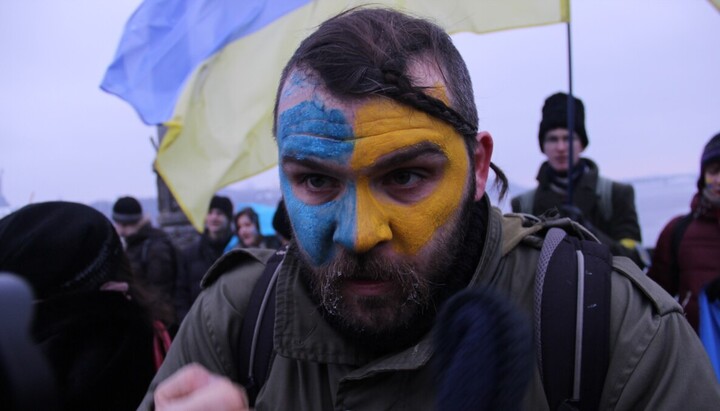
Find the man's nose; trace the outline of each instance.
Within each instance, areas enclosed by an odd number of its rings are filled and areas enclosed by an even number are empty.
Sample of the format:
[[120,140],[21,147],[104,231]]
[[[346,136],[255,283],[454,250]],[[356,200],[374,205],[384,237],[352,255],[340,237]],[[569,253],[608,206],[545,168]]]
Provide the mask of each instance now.
[[[356,224],[353,231],[355,235],[354,241],[345,241],[340,244],[358,254],[367,252],[379,244],[388,241],[392,240],[392,231],[390,227],[390,222],[384,207],[375,200],[369,190],[370,189],[359,189],[356,198],[356,218],[352,219]],[[347,232],[347,228],[338,230],[340,232]]]

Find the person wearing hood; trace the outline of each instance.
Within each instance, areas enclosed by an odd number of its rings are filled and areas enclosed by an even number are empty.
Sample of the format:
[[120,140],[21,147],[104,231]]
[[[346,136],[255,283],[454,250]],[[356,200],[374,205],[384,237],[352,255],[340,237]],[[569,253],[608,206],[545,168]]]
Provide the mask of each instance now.
[[238,239],[238,243],[236,248],[262,248],[275,249],[280,247],[280,242],[277,237],[271,236],[266,236],[261,233],[259,216],[252,207],[245,207],[238,212],[234,218],[235,229]]
[[231,224],[233,212],[233,203],[228,197],[215,195],[210,202],[208,213],[205,219],[205,228],[203,233],[189,246],[181,251],[181,266],[176,285],[176,291],[175,306],[178,320],[180,324],[200,292],[200,281],[214,262],[222,256],[226,247],[232,236]]
[[659,236],[648,275],[679,301],[685,310],[687,319],[697,332],[699,323],[698,297],[702,289],[707,286],[706,294],[709,300],[716,300],[720,298],[720,260],[717,253],[720,248],[720,132],[705,145],[700,162],[700,174],[697,184],[697,191],[691,200],[690,213],[684,216],[676,216],[664,227]]
[[538,187],[514,197],[511,201],[512,211],[540,216],[556,208],[562,217],[568,217],[586,227],[604,244],[608,245],[614,255],[622,255],[630,257],[642,267],[648,265],[649,261],[641,244],[641,234],[635,204],[634,188],[630,185],[617,182],[601,176],[597,164],[591,160],[580,156],[589,144],[585,123],[585,109],[582,100],[573,97],[574,114],[573,139],[569,140],[568,123],[568,94],[558,92],[548,97],[544,102],[538,136],[540,149],[547,159],[541,166],[537,175]]
[[134,282],[129,262],[113,225],[102,213],[86,205],[57,201],[27,205],[0,220],[0,270],[16,274],[30,285],[35,298],[31,328],[32,337],[49,363],[59,394],[59,410],[131,410],[137,407],[155,372],[151,305],[145,303],[152,298],[139,283]]

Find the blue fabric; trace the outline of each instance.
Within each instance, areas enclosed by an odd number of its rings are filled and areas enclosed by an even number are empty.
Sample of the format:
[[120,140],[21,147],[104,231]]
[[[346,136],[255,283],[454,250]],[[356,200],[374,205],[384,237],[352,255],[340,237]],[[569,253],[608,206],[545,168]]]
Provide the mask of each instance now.
[[[131,104],[145,123],[151,125],[169,121],[185,81],[200,63],[232,41],[257,31],[288,13],[312,0],[145,0],[128,20],[114,59],[107,71],[100,87],[107,92],[114,94]],[[253,61],[249,56],[248,63]]]
[[707,352],[717,377],[720,382],[720,300],[709,302],[704,289],[699,296],[699,330],[700,338]]

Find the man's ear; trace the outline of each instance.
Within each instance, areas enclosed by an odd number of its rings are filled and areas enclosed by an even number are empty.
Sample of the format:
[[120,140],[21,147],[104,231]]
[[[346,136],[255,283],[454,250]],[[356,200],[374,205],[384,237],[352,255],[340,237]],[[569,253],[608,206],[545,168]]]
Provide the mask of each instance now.
[[476,145],[471,157],[471,160],[474,164],[475,178],[475,201],[480,200],[484,194],[489,173],[489,169],[493,150],[493,140],[491,135],[485,131],[481,131],[476,136]]

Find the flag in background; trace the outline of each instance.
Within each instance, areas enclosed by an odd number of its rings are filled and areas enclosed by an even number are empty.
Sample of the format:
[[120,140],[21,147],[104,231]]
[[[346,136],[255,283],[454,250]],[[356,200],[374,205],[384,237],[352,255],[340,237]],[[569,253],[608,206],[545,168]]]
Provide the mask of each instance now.
[[[130,19],[114,63],[109,68],[102,88],[106,90],[122,90],[126,93],[111,91],[131,103],[145,120],[153,113],[152,122],[165,122],[167,130],[156,158],[155,167],[196,229],[202,231],[209,200],[218,189],[276,166],[277,153],[271,130],[275,94],[282,68],[302,40],[327,18],[349,8],[370,2],[359,0],[254,0],[250,2],[227,0],[197,0],[193,3],[208,3],[207,8],[202,5],[186,6],[190,1],[146,0]],[[452,33],[465,31],[479,33],[562,22],[569,19],[568,0],[412,0],[373,0],[371,4],[389,6],[431,19]],[[176,46],[177,39],[194,39],[196,30],[205,31],[204,25],[215,25],[208,15],[194,15],[207,9],[217,11],[219,3],[236,3],[257,9],[239,11],[227,5],[227,13],[217,12],[212,14],[224,28],[215,38],[216,42],[203,42],[204,51],[209,57],[196,67],[188,80],[168,65],[175,59],[169,52],[184,53],[186,45]],[[183,4],[185,15],[169,19],[163,14],[182,8],[168,3]],[[159,35],[140,36],[148,33],[155,34],[151,28],[158,21],[167,22]],[[154,65],[143,59],[158,50],[165,52],[153,57]],[[237,27],[233,28],[229,10],[237,14]],[[118,71],[109,83],[118,83],[111,87],[106,84],[112,69]],[[164,105],[171,101],[175,105],[171,117]],[[131,46],[126,56],[122,51],[126,40]],[[164,77],[163,70],[173,70],[173,76]],[[137,96],[138,105],[124,96]],[[135,17],[145,8],[142,20]],[[176,87],[173,94],[170,82]],[[138,27],[142,21],[147,27]],[[180,22],[179,28],[171,22]],[[150,11],[159,14],[151,17]]]
[[114,59],[109,67],[101,84],[102,90],[116,95],[131,104],[145,123],[151,125],[159,124],[168,120],[172,114],[183,83],[199,64],[233,40],[254,32],[288,12],[307,3],[312,0],[145,0],[128,20]]

